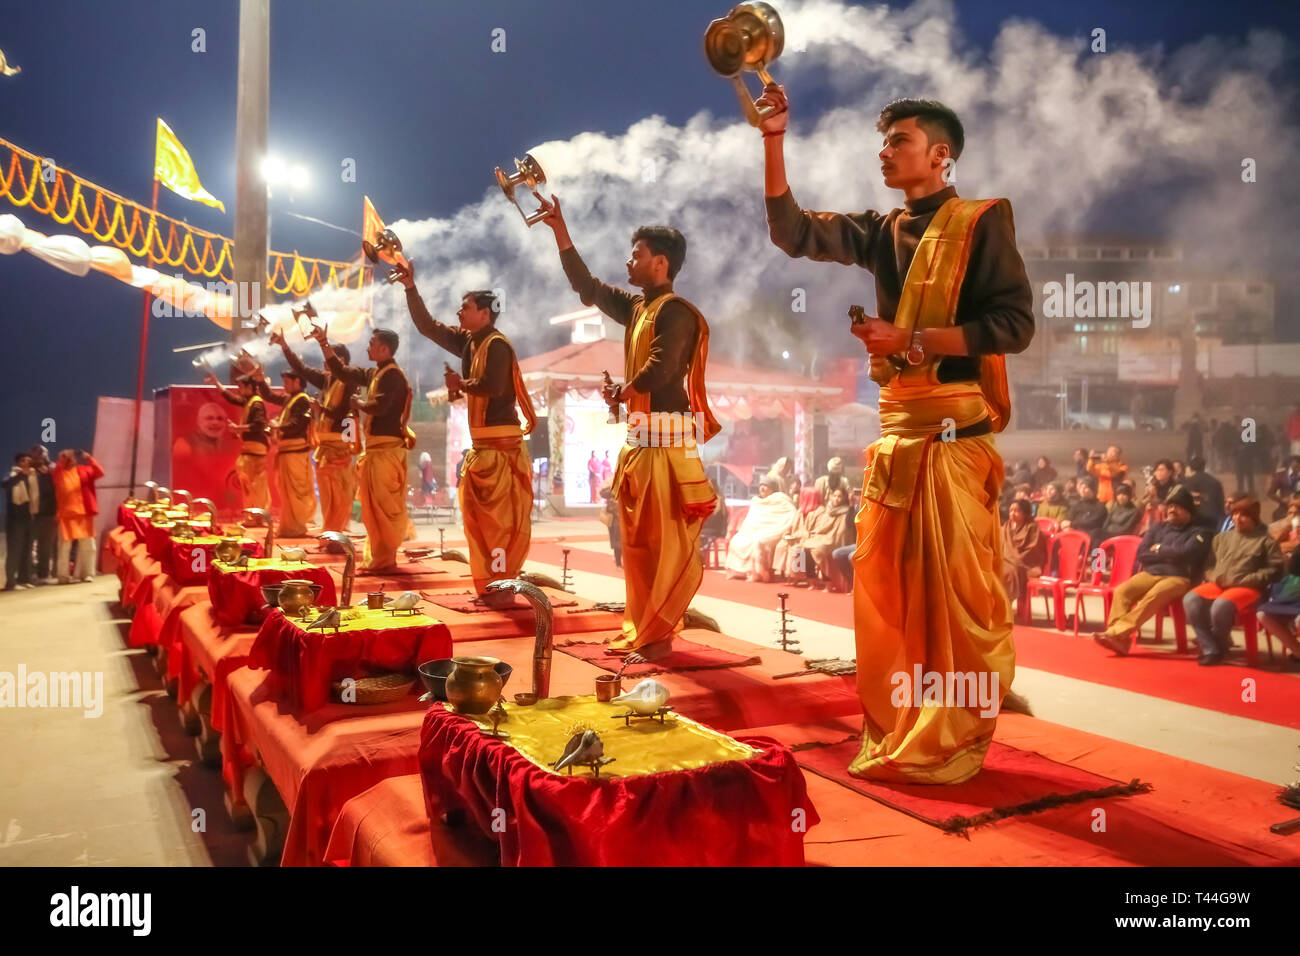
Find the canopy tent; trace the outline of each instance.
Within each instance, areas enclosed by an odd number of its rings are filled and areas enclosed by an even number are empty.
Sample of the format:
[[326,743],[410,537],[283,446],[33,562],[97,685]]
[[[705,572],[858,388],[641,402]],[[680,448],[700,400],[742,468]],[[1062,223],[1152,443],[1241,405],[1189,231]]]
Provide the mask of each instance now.
[[[558,495],[568,507],[597,502],[588,478],[588,462],[593,451],[599,463],[606,451],[614,458],[625,439],[625,426],[607,423],[608,410],[600,394],[603,370],[621,380],[624,359],[622,341],[607,338],[570,344],[521,361],[521,373],[540,417],[548,422],[549,458],[547,495],[559,506]],[[794,420],[796,471],[808,479],[813,471],[812,413],[834,409],[851,399],[842,387],[820,384],[787,372],[755,368],[742,368],[711,360],[707,367],[707,386],[711,407],[721,423],[752,419]],[[455,403],[449,409],[447,436],[447,474],[453,475],[463,449],[470,447],[464,403]],[[448,401],[445,387],[425,393],[434,406]]]

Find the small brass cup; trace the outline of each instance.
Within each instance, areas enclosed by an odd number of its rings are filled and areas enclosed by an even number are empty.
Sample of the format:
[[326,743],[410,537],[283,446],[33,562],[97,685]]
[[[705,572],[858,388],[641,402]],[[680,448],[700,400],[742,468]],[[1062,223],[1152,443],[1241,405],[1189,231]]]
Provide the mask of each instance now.
[[384,605],[384,596],[383,592],[367,592],[367,608],[372,610],[379,609],[383,609]]
[[622,693],[621,678],[617,675],[599,675],[595,680],[596,684],[596,697],[599,702],[608,702]]

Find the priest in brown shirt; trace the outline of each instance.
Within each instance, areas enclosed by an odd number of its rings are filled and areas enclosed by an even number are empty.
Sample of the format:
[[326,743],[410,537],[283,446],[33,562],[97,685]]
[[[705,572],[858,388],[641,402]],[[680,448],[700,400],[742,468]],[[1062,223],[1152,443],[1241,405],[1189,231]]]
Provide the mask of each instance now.
[[[879,155],[885,185],[904,192],[904,208],[848,214],[803,211],[796,202],[786,181],[782,146],[790,111],[783,87],[768,84],[758,105],[770,108],[761,124],[766,160],[765,190],[771,239],[788,255],[863,267],[874,274],[878,315],[850,328],[869,351],[871,377],[880,384],[881,438],[869,448],[862,508],[857,517],[854,600],[859,692],[865,711],[863,744],[849,771],[863,777],[922,783],[955,783],[977,774],[991,741],[998,711],[1015,675],[1011,608],[1002,580],[997,501],[1004,470],[991,434],[1004,428],[1010,413],[1004,354],[1022,351],[1033,336],[1032,293],[1015,242],[1010,204],[1003,200],[958,199],[951,172],[964,146],[963,126],[952,110],[934,101],[898,100],[882,110],[877,127],[885,139]],[[939,706],[920,706],[921,692],[909,684],[932,673],[954,692]]]
[[593,279],[572,243],[556,196],[549,201],[537,196],[547,214],[543,220],[553,229],[565,274],[585,305],[594,305],[626,328],[624,384],[606,385],[603,395],[613,408],[627,406],[628,435],[611,482],[621,526],[626,602],[621,636],[610,644],[612,649],[631,651],[629,661],[655,660],[668,654],[704,573],[697,547],[702,523],[714,511],[716,496],[700,462],[697,443],[709,440],[721,429],[709,408],[704,380],[709,327],[697,308],[674,292],[673,281],[685,260],[686,242],[679,231],[665,227],[642,227],[632,235],[632,252],[627,264],[629,282],[642,290],[638,295]]
[[364,399],[353,396],[353,408],[365,415],[364,429],[365,449],[358,461],[358,484],[363,523],[367,533],[362,570],[372,574],[395,570],[398,545],[406,538],[414,535],[407,509],[407,451],[414,446],[414,435],[407,426],[413,394],[405,375],[393,358],[400,342],[397,333],[387,329],[375,328],[368,345],[367,357],[376,364],[372,367],[345,366],[327,340],[325,328],[318,328],[312,333],[320,345],[328,369],[335,378],[366,390]]
[[[312,455],[315,465],[323,531],[347,532],[350,526],[352,508],[357,486],[354,456],[361,443],[357,419],[352,415],[351,402],[356,386],[332,375],[328,370],[310,367],[290,348],[281,333],[272,333],[270,341],[279,345],[290,367],[305,382],[320,390],[314,424],[314,450]],[[345,345],[331,344],[345,368],[350,362],[350,354]]]
[[[466,395],[472,448],[465,457],[458,488],[459,502],[467,540],[472,575],[477,592],[484,593],[491,580],[518,578],[530,546],[533,497],[532,461],[522,439],[535,426],[536,418],[511,342],[496,327],[500,304],[492,291],[470,291],[463,296],[456,329],[437,321],[431,316],[418,291],[410,264],[399,264],[394,272],[405,287],[409,312],[418,332],[460,358],[460,372],[448,373],[448,388]],[[523,412],[526,423],[522,428],[516,406]]]
[[298,372],[291,368],[282,372],[283,388],[278,390],[265,388],[263,394],[267,401],[282,408],[271,428],[276,441],[275,471],[280,503],[279,535],[286,538],[305,537],[316,510],[316,491],[311,463],[312,415],[312,401],[304,390],[304,382]]
[[241,448],[235,464],[244,508],[260,508],[268,511],[271,507],[266,462],[268,447],[268,420],[265,403],[256,378],[251,373],[239,376],[234,387],[223,385],[212,373],[208,373],[205,380],[217,388],[226,403],[241,407],[240,419],[229,426],[241,437]]

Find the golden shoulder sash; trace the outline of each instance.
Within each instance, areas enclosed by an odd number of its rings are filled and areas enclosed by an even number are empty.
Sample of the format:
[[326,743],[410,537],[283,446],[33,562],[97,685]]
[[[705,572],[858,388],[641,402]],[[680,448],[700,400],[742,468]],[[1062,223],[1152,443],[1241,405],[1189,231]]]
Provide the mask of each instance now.
[[[474,349],[470,364],[470,378],[481,379],[485,374],[488,351],[492,342],[499,339],[511,349],[512,374],[516,403],[523,415],[525,423],[521,430],[516,426],[491,426],[491,437],[507,437],[514,434],[527,435],[535,428],[536,414],[511,344],[503,333],[494,330]],[[482,437],[487,429],[486,422],[487,396],[467,395],[468,420],[472,438],[477,433]]]
[[[696,443],[707,442],[721,431],[721,426],[713,414],[709,405],[705,382],[709,334],[708,324],[698,309],[687,300],[672,293],[666,293],[648,304],[643,300],[635,304],[633,318],[625,329],[625,381],[630,382],[649,357],[656,319],[663,306],[674,298],[687,307],[696,317],[698,334],[694,353],[688,368],[687,392],[692,411],[703,428],[703,434],[696,434]],[[628,404],[629,416],[634,413],[650,414],[650,395],[637,392]]]
[[[972,200],[954,197],[946,202],[936,213],[919,243],[908,270],[894,322],[894,326],[907,330],[946,327],[954,325],[958,301],[969,260],[974,230],[979,218],[1004,199]],[[988,406],[988,413],[994,433],[1004,430],[1010,418],[1010,403],[1004,355],[980,356],[980,387]],[[940,360],[928,360],[917,367],[908,367],[897,376],[913,388],[920,377],[933,386],[938,384],[937,369]]]
[[[402,414],[400,419],[405,437],[403,443],[408,450],[414,448],[416,443],[416,436],[408,424],[412,400],[412,390],[408,382],[406,388],[406,397]],[[394,362],[372,377],[367,392],[367,405],[375,400],[378,385],[380,381],[389,371],[400,370]],[[366,423],[366,431],[367,445],[370,445],[370,429],[372,416],[367,416]],[[387,436],[377,436],[382,439]]]

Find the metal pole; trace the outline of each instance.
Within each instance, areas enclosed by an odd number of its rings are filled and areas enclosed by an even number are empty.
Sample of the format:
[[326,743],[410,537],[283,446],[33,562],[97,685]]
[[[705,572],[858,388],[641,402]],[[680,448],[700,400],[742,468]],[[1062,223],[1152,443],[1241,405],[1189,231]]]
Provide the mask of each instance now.
[[[133,412],[132,441],[129,474],[129,497],[134,497],[137,474],[137,461],[147,353],[151,298],[150,289],[144,288],[136,394]],[[155,228],[159,181],[155,170],[152,186],[151,216],[147,234],[146,267],[151,267],[152,263],[153,233]]]
[[258,290],[257,303],[261,300],[260,291],[266,280],[268,243],[267,228],[268,207],[266,186],[261,177],[261,164],[266,154],[269,105],[269,0],[239,0],[239,45],[237,87],[235,237],[233,272],[236,285],[235,307],[231,325],[231,340],[237,343],[249,337],[249,330],[243,326],[256,311],[253,290]]

